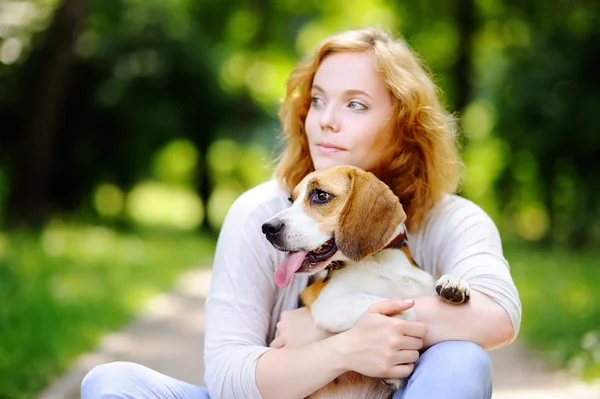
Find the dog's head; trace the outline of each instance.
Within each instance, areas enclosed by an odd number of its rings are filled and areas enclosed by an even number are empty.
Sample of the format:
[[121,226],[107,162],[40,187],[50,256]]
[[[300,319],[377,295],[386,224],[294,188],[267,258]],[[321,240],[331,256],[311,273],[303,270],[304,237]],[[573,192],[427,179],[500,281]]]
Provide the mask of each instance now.
[[398,199],[388,187],[371,173],[352,166],[335,166],[308,174],[294,189],[291,198],[292,203],[291,207],[277,214],[262,225],[262,230],[269,242],[277,249],[288,253],[285,259],[274,274],[277,286],[284,287],[288,286],[295,272],[313,274],[323,269],[333,260],[349,260],[358,261],[383,249],[403,228],[406,215]]

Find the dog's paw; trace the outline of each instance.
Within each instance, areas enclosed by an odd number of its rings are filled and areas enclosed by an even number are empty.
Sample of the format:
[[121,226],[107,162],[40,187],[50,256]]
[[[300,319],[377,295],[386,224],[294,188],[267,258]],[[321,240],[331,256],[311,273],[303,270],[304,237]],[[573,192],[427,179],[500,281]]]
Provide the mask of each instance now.
[[404,379],[389,379],[385,378],[381,380],[384,384],[392,388],[396,391],[400,389],[404,381]]
[[438,295],[445,301],[451,304],[463,304],[469,301],[470,297],[470,288],[467,282],[451,275],[442,275],[442,277],[436,282],[435,289]]

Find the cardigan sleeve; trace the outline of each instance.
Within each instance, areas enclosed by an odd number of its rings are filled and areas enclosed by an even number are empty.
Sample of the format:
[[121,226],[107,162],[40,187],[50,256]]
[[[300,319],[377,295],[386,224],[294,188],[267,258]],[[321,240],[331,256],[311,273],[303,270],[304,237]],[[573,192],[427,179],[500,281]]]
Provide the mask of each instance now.
[[273,265],[276,261],[276,252],[263,236],[261,232],[261,226],[264,221],[276,213],[277,209],[285,205],[270,181],[242,195],[233,205],[227,215],[218,238],[214,260],[211,290],[206,302],[205,361],[205,382],[212,398],[262,398],[255,381],[256,366],[260,356],[269,350],[266,342],[269,332],[271,313],[277,297],[277,290],[273,278]]
[[497,228],[493,221],[479,206],[464,198],[454,195],[446,197],[432,209],[424,224],[414,236],[416,249],[415,260],[429,272],[438,277],[443,274],[451,274],[467,281],[472,289],[479,291],[489,296],[505,309],[509,316],[515,332],[513,339],[518,335],[521,323],[522,309],[518,291],[511,276],[509,264],[503,254],[501,239]]

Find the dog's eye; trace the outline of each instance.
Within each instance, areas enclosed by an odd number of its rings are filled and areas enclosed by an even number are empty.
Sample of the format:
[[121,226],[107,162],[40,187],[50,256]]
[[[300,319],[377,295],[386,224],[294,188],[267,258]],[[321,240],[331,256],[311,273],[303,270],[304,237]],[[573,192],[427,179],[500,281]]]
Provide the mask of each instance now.
[[316,203],[325,203],[329,201],[331,199],[332,195],[326,192],[321,190],[315,189],[311,194],[311,200]]
[[293,201],[292,197],[288,197],[288,201],[291,203],[293,203]]

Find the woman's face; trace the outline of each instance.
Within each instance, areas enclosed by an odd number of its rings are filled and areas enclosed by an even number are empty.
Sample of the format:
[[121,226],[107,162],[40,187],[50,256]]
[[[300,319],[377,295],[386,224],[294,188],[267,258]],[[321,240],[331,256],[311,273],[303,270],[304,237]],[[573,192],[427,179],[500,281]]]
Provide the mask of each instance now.
[[392,102],[390,93],[377,73],[373,60],[366,52],[342,52],[329,55],[322,62],[315,75],[311,92],[312,102],[305,121],[305,128],[308,139],[310,153],[316,170],[336,165],[347,164],[370,170],[376,165],[389,142],[389,135],[383,127],[392,114]]

